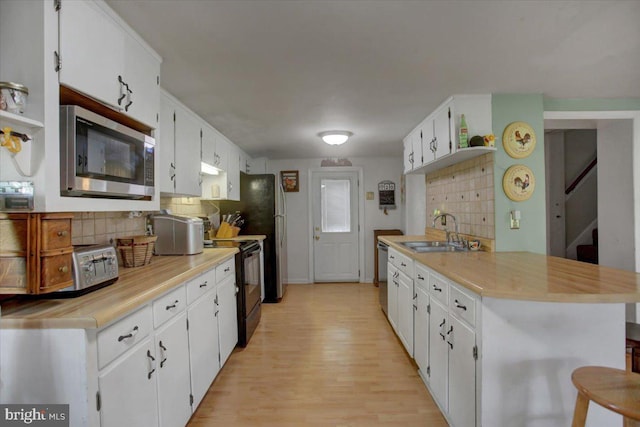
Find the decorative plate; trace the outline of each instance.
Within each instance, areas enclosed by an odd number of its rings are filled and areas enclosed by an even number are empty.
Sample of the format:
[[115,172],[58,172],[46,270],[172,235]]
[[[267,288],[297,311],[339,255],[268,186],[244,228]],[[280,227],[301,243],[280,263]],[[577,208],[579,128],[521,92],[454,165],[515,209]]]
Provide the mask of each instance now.
[[534,130],[530,125],[524,122],[513,122],[506,127],[503,133],[502,140],[505,151],[510,156],[518,159],[528,157],[533,151],[536,144],[536,139]]
[[503,190],[508,198],[514,201],[523,201],[530,198],[535,188],[535,178],[530,168],[524,165],[513,165],[507,169],[503,177]]

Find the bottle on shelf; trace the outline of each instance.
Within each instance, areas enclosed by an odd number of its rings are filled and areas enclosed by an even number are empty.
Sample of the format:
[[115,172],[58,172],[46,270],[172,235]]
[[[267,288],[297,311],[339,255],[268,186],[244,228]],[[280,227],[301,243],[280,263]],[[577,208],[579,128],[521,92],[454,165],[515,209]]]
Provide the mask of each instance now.
[[465,116],[466,115],[462,114],[461,117],[459,132],[459,148],[467,148],[468,146],[468,131]]

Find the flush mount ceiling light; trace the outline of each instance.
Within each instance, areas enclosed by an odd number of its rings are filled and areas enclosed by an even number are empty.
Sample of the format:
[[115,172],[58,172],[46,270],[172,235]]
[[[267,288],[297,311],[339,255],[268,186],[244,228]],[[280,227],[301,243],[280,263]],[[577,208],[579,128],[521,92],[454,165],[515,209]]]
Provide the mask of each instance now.
[[353,135],[353,133],[348,131],[328,131],[317,134],[322,138],[324,142],[330,145],[340,145],[346,142],[349,137]]

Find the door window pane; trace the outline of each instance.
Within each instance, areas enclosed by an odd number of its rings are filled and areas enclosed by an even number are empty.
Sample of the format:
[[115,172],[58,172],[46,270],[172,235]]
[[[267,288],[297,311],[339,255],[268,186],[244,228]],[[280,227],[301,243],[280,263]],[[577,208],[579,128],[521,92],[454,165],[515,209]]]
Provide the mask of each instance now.
[[321,179],[321,202],[322,232],[326,233],[339,232],[351,232],[350,191],[350,180],[346,179]]

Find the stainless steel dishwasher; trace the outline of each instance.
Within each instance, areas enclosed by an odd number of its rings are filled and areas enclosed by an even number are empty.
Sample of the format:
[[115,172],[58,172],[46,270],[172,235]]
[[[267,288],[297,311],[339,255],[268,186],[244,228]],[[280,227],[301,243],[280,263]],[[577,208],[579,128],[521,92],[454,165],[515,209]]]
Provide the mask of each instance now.
[[387,297],[388,299],[387,290],[387,266],[388,250],[388,246],[385,242],[378,241],[377,245],[378,257],[378,277],[379,297],[379,301],[382,309],[385,314],[387,314]]

